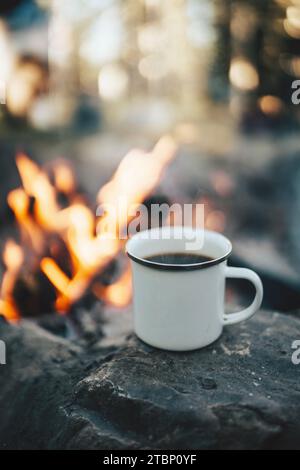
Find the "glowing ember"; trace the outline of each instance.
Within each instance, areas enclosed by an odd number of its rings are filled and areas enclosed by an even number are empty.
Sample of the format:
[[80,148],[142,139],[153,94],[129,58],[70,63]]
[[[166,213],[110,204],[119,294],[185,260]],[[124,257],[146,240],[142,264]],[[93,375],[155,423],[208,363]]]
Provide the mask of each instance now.
[[[61,313],[67,312],[73,304],[83,296],[89,287],[96,296],[109,303],[121,308],[129,303],[131,296],[131,280],[128,266],[113,285],[103,286],[98,276],[123,248],[124,240],[119,239],[115,226],[111,224],[111,213],[105,213],[98,222],[92,210],[86,204],[76,190],[76,181],[69,163],[60,160],[52,167],[52,180],[47,172],[23,154],[18,154],[16,160],[23,187],[11,191],[8,196],[8,204],[14,213],[20,232],[22,248],[13,241],[8,241],[3,254],[3,261],[6,267],[1,288],[0,303],[0,312],[9,320],[17,319],[19,315],[13,297],[13,291],[21,266],[25,263],[29,273],[32,268],[32,260],[36,260],[42,272],[56,290],[55,309]],[[141,204],[152,192],[160,180],[163,170],[175,155],[175,145],[172,139],[166,136],[159,141],[151,152],[147,153],[140,150],[133,150],[124,157],[111,180],[98,192],[98,202],[104,205],[118,205],[121,197],[128,207]],[[126,228],[130,220],[127,212],[117,212],[118,216],[117,224],[122,229]],[[58,196],[59,192],[67,195],[68,204],[65,208],[59,203]]]

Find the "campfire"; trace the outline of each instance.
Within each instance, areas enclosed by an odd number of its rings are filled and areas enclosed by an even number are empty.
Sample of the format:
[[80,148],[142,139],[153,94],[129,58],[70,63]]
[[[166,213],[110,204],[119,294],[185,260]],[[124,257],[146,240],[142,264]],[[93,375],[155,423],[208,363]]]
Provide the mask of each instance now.
[[[5,242],[2,259],[5,270],[2,281],[0,297],[0,313],[10,321],[17,321],[23,316],[33,316],[45,312],[54,312],[65,314],[88,293],[105,302],[120,308],[128,304],[131,298],[131,280],[128,262],[122,254],[126,240],[118,238],[119,230],[126,230],[130,218],[126,212],[119,212],[117,221],[118,233],[112,233],[111,213],[105,211],[100,217],[96,217],[96,208],[89,204],[87,198],[78,188],[70,162],[59,160],[49,167],[40,167],[25,154],[19,153],[16,158],[16,162],[22,185],[9,193],[7,199],[8,204],[13,213],[18,229],[18,236],[9,237]],[[153,192],[159,181],[165,168],[175,156],[175,145],[171,137],[165,136],[159,140],[151,152],[146,152],[136,149],[131,151],[124,157],[111,180],[100,189],[97,196],[97,202],[100,206],[113,205],[117,206],[120,198],[125,199],[128,206],[141,204]],[[114,263],[118,266],[116,279],[112,276],[114,282],[107,282],[106,273]]]

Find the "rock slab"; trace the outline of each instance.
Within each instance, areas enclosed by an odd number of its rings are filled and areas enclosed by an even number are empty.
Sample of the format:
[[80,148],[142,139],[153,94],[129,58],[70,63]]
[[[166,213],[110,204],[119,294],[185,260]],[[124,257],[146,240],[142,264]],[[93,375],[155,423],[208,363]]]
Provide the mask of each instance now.
[[300,449],[300,365],[294,365],[291,359],[293,353],[292,342],[300,338],[300,316],[297,312],[292,315],[261,311],[248,322],[226,328],[221,338],[205,349],[187,353],[173,353],[154,349],[141,342],[132,334],[118,341],[115,346],[111,339],[108,346],[103,340],[89,345],[63,339],[28,321],[15,326],[0,322],[0,337],[7,344],[7,364],[0,367],[0,449],[266,449],[287,448]]

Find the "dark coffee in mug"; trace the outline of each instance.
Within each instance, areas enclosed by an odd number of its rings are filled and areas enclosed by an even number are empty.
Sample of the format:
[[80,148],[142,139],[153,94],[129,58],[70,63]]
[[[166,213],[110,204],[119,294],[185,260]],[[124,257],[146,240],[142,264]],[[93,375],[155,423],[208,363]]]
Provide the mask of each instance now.
[[176,253],[163,253],[149,256],[144,259],[149,261],[154,262],[161,264],[183,265],[192,264],[198,264],[208,262],[213,260],[213,258],[202,254],[196,253],[183,253],[178,252]]

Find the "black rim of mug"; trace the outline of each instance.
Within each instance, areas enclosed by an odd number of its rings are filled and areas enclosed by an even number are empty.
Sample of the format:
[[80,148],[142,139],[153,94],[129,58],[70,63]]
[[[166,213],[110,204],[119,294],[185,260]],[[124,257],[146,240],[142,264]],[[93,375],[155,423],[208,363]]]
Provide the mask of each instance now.
[[232,250],[231,250],[223,256],[212,260],[200,263],[186,264],[168,264],[160,263],[137,257],[131,253],[127,251],[127,255],[134,261],[149,268],[168,271],[186,271],[202,269],[206,269],[210,267],[215,266],[221,263],[227,259],[231,254]]

